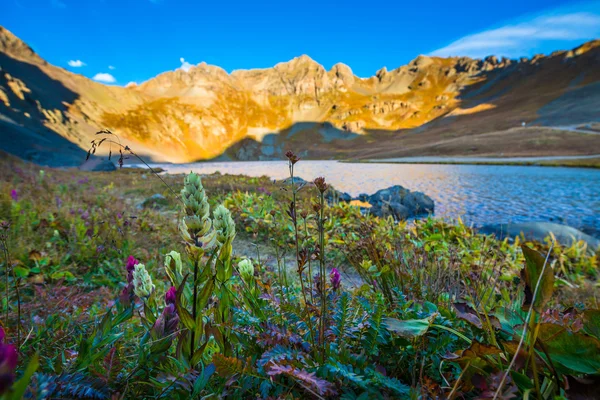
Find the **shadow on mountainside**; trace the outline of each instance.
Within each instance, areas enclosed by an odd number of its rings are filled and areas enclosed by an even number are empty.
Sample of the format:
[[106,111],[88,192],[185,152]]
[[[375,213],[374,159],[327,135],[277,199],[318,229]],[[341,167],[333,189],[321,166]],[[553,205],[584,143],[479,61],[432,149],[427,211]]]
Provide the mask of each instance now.
[[298,122],[283,130],[266,134],[259,139],[248,137],[241,139],[230,146],[219,156],[211,160],[235,160],[239,161],[256,160],[279,160],[287,150],[294,150],[300,157],[318,159],[342,158],[346,157],[346,149],[352,149],[356,142],[365,139],[359,134],[339,129],[327,122],[304,121],[306,122]]
[[0,52],[0,87],[4,89],[8,104],[0,100],[0,149],[24,159],[43,165],[56,166],[72,166],[79,165],[85,158],[86,152],[70,141],[46,126],[45,123],[54,120],[63,121],[67,118],[64,113],[66,109],[65,103],[71,104],[80,96],[49,76],[37,66],[29,63],[17,60]]

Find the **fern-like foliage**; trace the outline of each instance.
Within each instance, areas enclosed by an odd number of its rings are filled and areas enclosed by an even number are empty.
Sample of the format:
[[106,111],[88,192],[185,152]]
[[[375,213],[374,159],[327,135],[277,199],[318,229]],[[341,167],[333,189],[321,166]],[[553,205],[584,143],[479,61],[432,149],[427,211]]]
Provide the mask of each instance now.
[[34,377],[32,388],[35,393],[35,399],[53,399],[57,398],[80,399],[105,399],[109,398],[108,388],[103,380],[94,378],[82,373],[62,374],[58,375],[42,374],[37,373]]
[[333,384],[323,379],[317,377],[315,373],[311,372],[288,365],[282,365],[275,363],[271,363],[267,372],[269,376],[285,375],[291,378],[311,393],[317,393],[320,395],[331,396],[336,394]]
[[[376,300],[372,310],[370,307],[364,310],[368,313],[367,326],[366,331],[362,337],[362,344],[367,354],[376,355],[378,351],[378,346],[386,344],[389,339],[389,334],[383,322],[385,309],[384,298],[382,294],[378,293],[376,296]],[[365,307],[365,303],[363,302],[363,307]]]

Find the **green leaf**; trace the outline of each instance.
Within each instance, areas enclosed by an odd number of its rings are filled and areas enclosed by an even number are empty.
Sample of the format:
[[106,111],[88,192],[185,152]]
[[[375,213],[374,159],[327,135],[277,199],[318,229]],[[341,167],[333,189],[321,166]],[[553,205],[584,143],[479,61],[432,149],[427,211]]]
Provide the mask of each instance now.
[[511,371],[511,376],[513,380],[519,389],[524,392],[524,391],[533,389],[534,385],[530,378],[525,375],[515,371]]
[[430,322],[428,318],[422,319],[399,320],[395,318],[386,318],[385,321],[388,330],[404,338],[412,339],[424,335],[428,330],[430,326]]
[[147,302],[144,302],[144,315],[148,321],[152,324],[153,324],[156,322],[156,318],[152,310],[148,307]]
[[188,330],[193,331],[195,328],[195,322],[192,316],[186,308],[182,304],[182,295],[184,291],[186,282],[189,276],[187,273],[176,292],[176,301],[175,303],[177,311],[181,321]]
[[205,387],[209,380],[216,370],[215,365],[212,363],[205,367],[201,375],[199,375],[194,384],[193,389],[192,398],[196,398],[202,391]]
[[58,280],[60,279],[73,280],[75,279],[74,275],[71,272],[67,271],[57,271],[50,275],[51,279]]
[[583,312],[584,328],[583,326],[584,331],[590,335],[596,337],[594,338],[600,339],[600,310],[595,309],[591,309]]
[[521,246],[526,262],[522,274],[526,285],[525,290],[525,300],[523,306],[524,309],[528,310],[531,304],[536,286],[539,279],[541,280],[535,302],[533,305],[535,311],[541,312],[543,307],[552,297],[554,282],[554,274],[551,265],[546,265],[543,276],[540,278],[546,259],[541,253],[526,246],[526,245]]
[[11,391],[7,396],[7,399],[13,400],[19,400],[23,398],[29,384],[32,376],[38,368],[39,364],[39,359],[36,353],[31,359],[28,364],[26,369],[22,377],[12,386]]
[[13,270],[17,278],[24,278],[28,276],[30,271],[28,268],[17,266],[18,267],[14,267]]
[[[600,341],[596,338],[577,332],[571,332],[559,325],[544,323],[539,326],[538,340],[542,342],[549,356],[554,364],[559,364],[564,373],[570,370],[585,374],[596,374],[600,373]],[[564,371],[566,367],[568,370]]]

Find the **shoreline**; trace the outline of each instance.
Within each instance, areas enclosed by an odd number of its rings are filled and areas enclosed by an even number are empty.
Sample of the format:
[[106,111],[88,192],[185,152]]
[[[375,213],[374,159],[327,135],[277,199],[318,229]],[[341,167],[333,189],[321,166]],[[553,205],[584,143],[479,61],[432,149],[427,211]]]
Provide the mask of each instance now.
[[432,159],[427,159],[428,157],[411,157],[392,159],[374,159],[360,160],[356,159],[338,160],[343,163],[370,164],[411,164],[440,165],[479,165],[510,166],[527,166],[550,167],[587,168],[588,169],[600,169],[600,155],[593,155],[591,156],[580,156],[532,157],[528,161],[527,157],[519,158],[488,158],[480,157],[470,160],[466,157],[463,158],[459,157],[430,157]]

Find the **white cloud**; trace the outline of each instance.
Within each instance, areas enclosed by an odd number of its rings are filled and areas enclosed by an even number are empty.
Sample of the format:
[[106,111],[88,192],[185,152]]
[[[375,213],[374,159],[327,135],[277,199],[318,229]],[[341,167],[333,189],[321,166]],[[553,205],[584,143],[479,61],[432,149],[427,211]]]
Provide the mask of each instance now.
[[179,69],[183,70],[183,71],[187,72],[194,66],[185,60],[182,56],[180,59],[181,65]]
[[93,80],[106,83],[115,83],[116,81],[116,79],[111,74],[107,73],[97,73],[93,78]]
[[431,53],[436,56],[468,56],[476,58],[481,58],[491,54],[516,58],[536,51],[541,45],[553,42],[559,43],[566,41],[588,40],[600,36],[600,13],[592,12],[564,12],[543,15],[523,22],[512,24],[466,36],[450,44]]
[[70,60],[69,62],[68,60],[68,65],[72,67],[82,67],[86,65],[87,64],[80,60]]
[[115,70],[116,68],[114,66],[110,65],[108,67],[109,70]]
[[136,87],[138,85],[137,82],[133,81],[131,81],[124,86],[126,87]]

